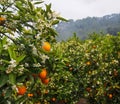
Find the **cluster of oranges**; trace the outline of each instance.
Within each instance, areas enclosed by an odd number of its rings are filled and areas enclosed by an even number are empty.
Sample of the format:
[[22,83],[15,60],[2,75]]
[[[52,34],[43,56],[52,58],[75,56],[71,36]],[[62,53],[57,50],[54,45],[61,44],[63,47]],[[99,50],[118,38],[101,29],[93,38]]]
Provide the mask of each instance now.
[[[49,83],[50,79],[48,78],[47,77],[47,71],[44,67],[42,70],[38,75],[38,76],[41,80],[43,84],[47,85]],[[18,89],[17,94],[20,95],[24,95],[25,94],[27,90],[26,86],[22,85],[21,86],[17,86],[17,91]],[[32,97],[34,95],[32,94],[28,94],[28,97]],[[33,73],[33,75],[34,75],[34,74]]]
[[40,75],[38,75],[41,80],[43,84],[47,85],[49,83],[50,79],[48,78],[47,77],[47,71],[44,67],[41,72],[38,74]]
[[[47,77],[47,72],[46,68],[43,68],[39,74],[32,74],[34,78],[35,77],[39,77],[40,78],[42,83],[46,85],[49,83],[50,79],[48,78]],[[24,95],[25,94],[27,90],[26,86],[22,85],[21,86],[17,86],[17,91],[18,89],[17,94],[20,95]],[[44,42],[42,46],[42,49],[45,51],[49,52],[51,48],[51,46],[49,42]],[[0,25],[4,23],[3,22],[6,20],[4,18],[0,17]],[[28,93],[28,97],[32,97],[34,95],[32,93]]]
[[47,77],[48,72],[47,72],[46,68],[43,68],[39,74],[32,74],[33,77],[39,77],[41,80],[43,84],[47,85],[49,82],[50,80],[51,79]]

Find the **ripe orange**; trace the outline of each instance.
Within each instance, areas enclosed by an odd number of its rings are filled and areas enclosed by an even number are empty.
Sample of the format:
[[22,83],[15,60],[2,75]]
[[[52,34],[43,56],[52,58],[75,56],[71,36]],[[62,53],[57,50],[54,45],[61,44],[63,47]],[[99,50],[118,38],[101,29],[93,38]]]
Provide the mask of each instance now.
[[41,72],[40,72],[38,76],[39,76],[40,79],[41,77],[41,80],[46,78],[47,76],[47,71],[44,67],[44,70],[43,68]]
[[0,25],[3,25],[4,24],[6,19],[4,17],[0,17]]
[[24,95],[25,94],[27,89],[26,90],[26,86],[17,86],[18,91],[18,95]]
[[33,97],[33,94],[32,93],[28,93],[28,97]]
[[51,48],[51,46],[49,42],[44,42],[42,46],[42,47],[44,50],[49,52]]
[[42,79],[42,83],[46,85],[49,83],[50,79],[48,78],[44,79]]
[[90,92],[91,90],[90,86],[89,88],[88,86],[86,89],[87,92]]
[[54,103],[56,100],[56,98],[54,97],[51,99]]
[[86,65],[89,65],[87,66],[91,65],[91,63],[89,60],[87,63],[86,61]]
[[113,96],[114,95],[110,94],[108,96],[111,100]]

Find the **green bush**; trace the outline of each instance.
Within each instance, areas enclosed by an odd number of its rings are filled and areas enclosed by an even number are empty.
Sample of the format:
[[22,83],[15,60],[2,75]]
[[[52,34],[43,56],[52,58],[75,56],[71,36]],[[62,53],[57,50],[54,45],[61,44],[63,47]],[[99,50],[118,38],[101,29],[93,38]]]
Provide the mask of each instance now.
[[[67,65],[66,70],[70,71],[76,80],[76,83],[74,83],[74,87],[75,86],[77,86],[76,94],[76,98],[84,97],[88,99],[91,103],[92,104],[118,104],[118,103],[120,100],[119,93],[120,95],[120,85],[119,81],[120,75],[120,66],[119,68],[120,62],[120,45],[119,47],[120,41],[120,35],[116,36],[108,35],[110,34],[104,35],[102,35],[92,34],[89,38],[83,41],[78,38],[75,36],[70,39],[66,42],[66,41],[60,42],[58,47],[58,45],[56,45],[56,48],[59,47],[57,50],[61,47],[61,49],[64,50],[60,53],[63,54],[63,57],[68,59],[67,60],[66,65]],[[73,92],[74,90],[75,87],[73,88]],[[73,101],[72,99],[71,103]]]

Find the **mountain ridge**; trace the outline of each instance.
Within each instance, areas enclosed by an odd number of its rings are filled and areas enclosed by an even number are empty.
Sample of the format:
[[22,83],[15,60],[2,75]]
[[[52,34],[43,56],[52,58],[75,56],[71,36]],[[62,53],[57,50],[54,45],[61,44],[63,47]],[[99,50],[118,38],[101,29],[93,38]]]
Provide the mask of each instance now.
[[98,33],[102,33],[101,32],[105,34],[107,33],[111,34],[116,35],[119,30],[120,32],[120,13],[115,14],[114,12],[114,14],[106,15],[102,17],[89,17],[81,19],[75,20],[71,19],[67,21],[69,22],[60,22],[55,28],[59,35],[58,34],[57,40],[65,40],[72,36],[73,36],[74,33],[79,37],[82,39],[86,39],[84,38],[88,37],[88,35],[94,32],[100,34]]

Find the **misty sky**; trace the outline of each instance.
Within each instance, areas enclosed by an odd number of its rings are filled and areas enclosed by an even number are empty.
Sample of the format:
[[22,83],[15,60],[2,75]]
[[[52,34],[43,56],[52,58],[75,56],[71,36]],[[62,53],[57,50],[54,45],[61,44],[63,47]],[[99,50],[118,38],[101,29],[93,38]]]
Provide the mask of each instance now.
[[120,0],[45,0],[45,3],[52,3],[52,9],[56,11],[58,14],[59,12],[61,16],[67,19],[81,19],[89,16],[91,17],[95,16],[96,17],[100,17],[106,15],[108,15],[114,13],[120,13]]

